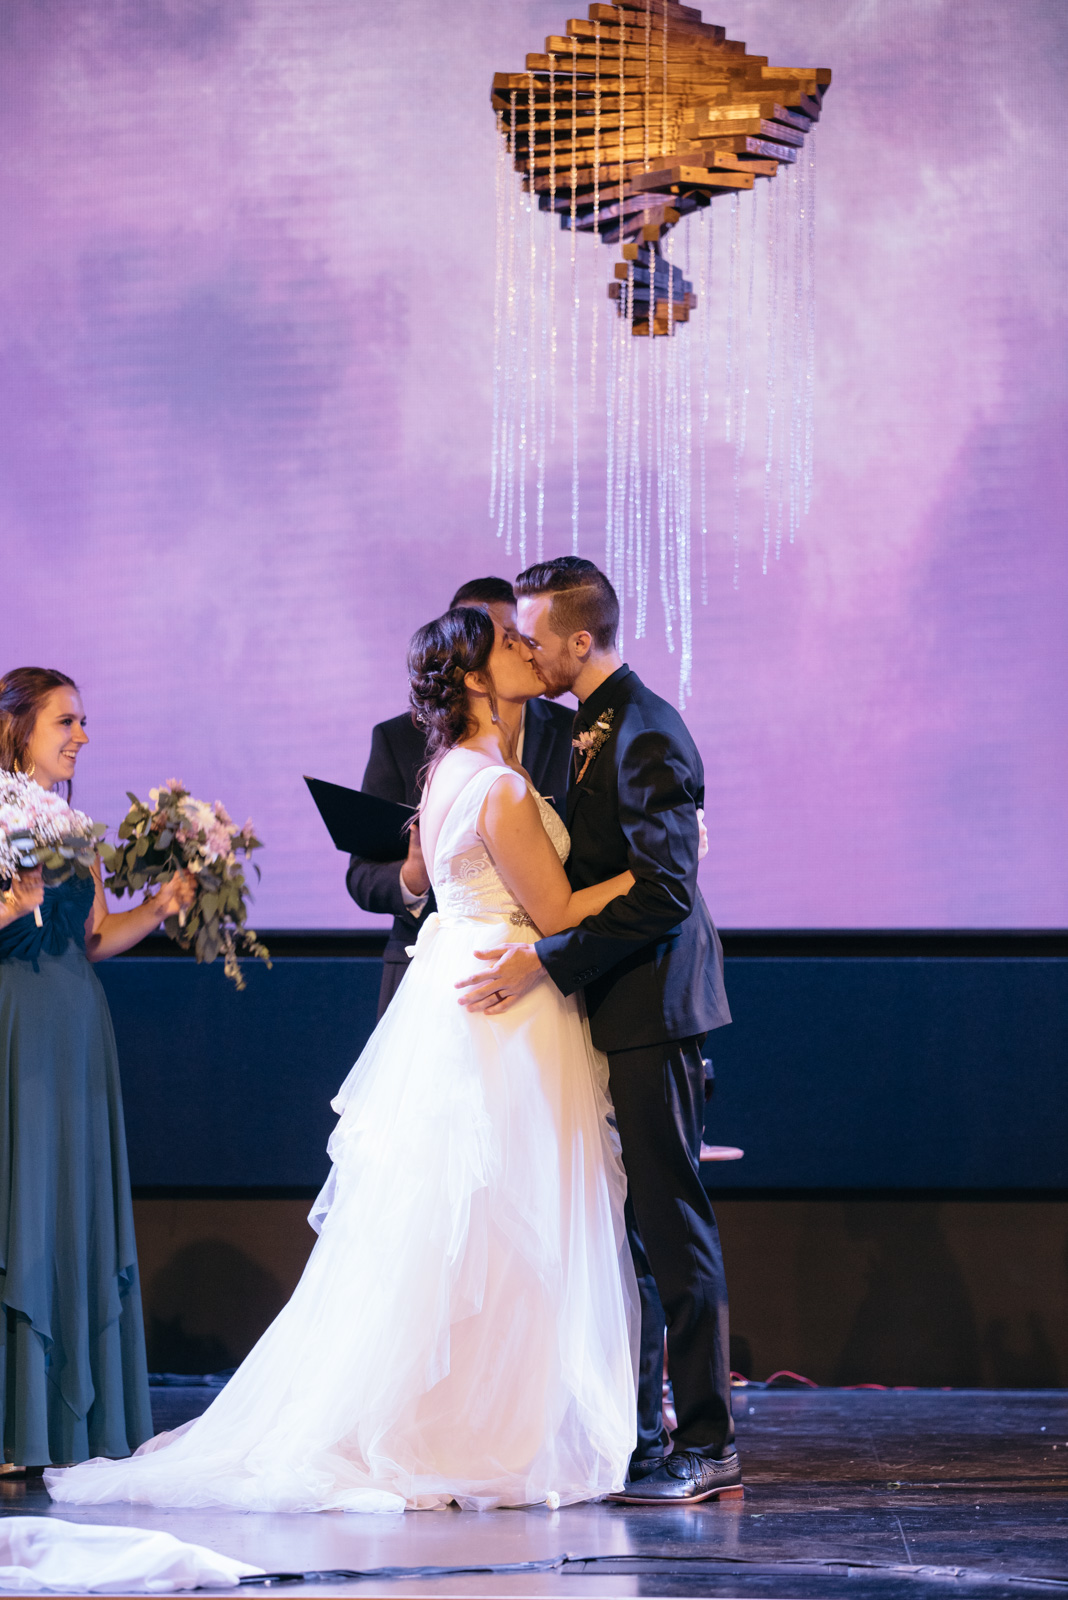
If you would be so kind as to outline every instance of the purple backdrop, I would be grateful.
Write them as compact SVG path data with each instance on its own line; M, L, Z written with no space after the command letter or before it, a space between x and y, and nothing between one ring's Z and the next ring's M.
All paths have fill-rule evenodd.
M403 709L405 640L467 576L514 570L486 520L491 397L495 137L487 86L566 21L563 3L401 0L378 9L348 0L5 0L0 13L0 176L5 238L0 260L0 515L3 531L3 668L30 662L63 667L83 684L93 739L78 776L80 803L116 823L125 797L172 775L256 821L268 845L255 917L262 927L366 925L344 893L341 867L304 795L302 772L358 783L373 721ZM775 62L831 66L836 74L819 134L816 498L797 545L762 579L756 530L746 532L739 590L731 589L729 534L713 536L710 605L698 614L694 698L687 714L707 763L712 847L704 887L725 926L1046 926L1068 922L1065 703L1066 665L1064 168L1055 146L1068 35L1061 0L724 0L704 13ZM603 552L598 424L584 422L583 553ZM671 698L677 673L656 628L627 657ZM551 550L568 547L566 464L550 473Z

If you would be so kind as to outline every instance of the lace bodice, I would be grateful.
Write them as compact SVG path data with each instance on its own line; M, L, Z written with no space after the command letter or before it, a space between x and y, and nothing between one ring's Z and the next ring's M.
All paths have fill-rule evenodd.
M447 916L482 917L508 920L515 924L534 926L531 919L504 884L476 827L492 783L514 769L501 765L478 770L456 798L441 827L430 872L439 914ZM530 786L549 837L562 863L570 850L569 832L553 807Z

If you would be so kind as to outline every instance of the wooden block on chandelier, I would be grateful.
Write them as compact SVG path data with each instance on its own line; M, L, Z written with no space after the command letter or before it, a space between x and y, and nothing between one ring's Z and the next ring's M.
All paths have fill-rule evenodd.
M694 185L724 189L752 189L754 180L751 173L729 169L711 171L707 168L682 166L678 170L678 184L683 185Z
M621 13L610 7L597 8L609 11L611 15L598 17L592 20L568 19L566 29L569 38L617 40L620 33L644 46L645 32L644 20L624 21ZM670 30L673 38L681 34L688 38L696 36L705 38L714 43L722 42L725 38L725 29L718 25L680 18L675 20L675 27ZM662 24L658 32L662 35ZM602 31L606 26L609 32Z
M680 20L702 21L702 14L699 8L683 5L674 0L617 0L614 6L597 6L598 11L615 11L617 15L622 12L636 12L643 16L649 11L654 15L662 16L666 13L669 19L674 17ZM590 6L591 14L595 8Z
M622 286L618 281L612 280L607 285L607 294L609 299L616 300L620 299L622 292Z
M731 135L715 141L717 148L728 150L740 155L751 155L788 163L796 162L798 151L793 147L745 135L735 136Z

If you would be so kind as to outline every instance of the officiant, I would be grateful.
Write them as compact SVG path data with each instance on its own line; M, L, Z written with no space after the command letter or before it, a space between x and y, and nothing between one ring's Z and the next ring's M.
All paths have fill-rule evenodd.
M360 907L368 912L393 914L394 920L386 947L378 1007L379 1020L404 976L408 963L407 948L415 943L424 916L434 910L434 900L423 858L415 846L405 861L379 862L352 855L345 882L350 895ZM526 704L516 753L539 793L552 800L560 814L564 815L572 746L573 709L537 697ZM427 760L424 735L406 711L373 727L370 753L362 784L363 792L411 807L417 807L421 793L419 775ZM515 596L510 582L491 576L463 584L454 594L449 607L470 606L487 610L499 628L516 630Z

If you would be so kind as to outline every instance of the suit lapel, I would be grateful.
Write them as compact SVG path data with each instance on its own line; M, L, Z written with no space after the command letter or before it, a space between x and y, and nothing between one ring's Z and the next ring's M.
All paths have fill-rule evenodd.
M588 702L580 711L576 724L592 725L603 710L610 706L618 717L621 709L639 682L636 675L626 667L609 687L607 694L602 696L598 690L596 702L591 706ZM582 794L587 791L591 774L597 762L606 758L607 749L611 744L617 730L614 726L612 731L581 783L577 782L578 763L573 758L567 798L567 819L569 827Z
M523 758L523 764L538 792L542 793L547 745L545 735L546 719L543 707L537 698L527 702Z

